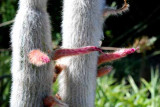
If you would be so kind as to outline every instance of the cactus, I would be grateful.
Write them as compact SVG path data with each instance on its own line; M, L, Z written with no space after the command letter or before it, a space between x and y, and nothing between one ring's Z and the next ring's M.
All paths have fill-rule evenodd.
M63 10L62 35L63 40L62 43L62 47L65 48L77 48L85 46L97 46L98 48L100 40L103 38L102 25L103 21L102 10L102 4L101 0L64 0L63 6ZM66 66L66 69L60 74L59 81L59 94L63 101L69 105L69 107L94 107L95 91L96 87L97 67L98 52L94 52L87 55L77 56L64 58L60 60L57 62Z
M107 66L100 68L97 73L97 66L103 63L112 61L126 56L136 51L139 48L122 49L116 52L103 54L98 57L98 53L93 51L98 51L103 53L99 47L99 43L103 37L102 29L103 17L104 12L112 12L106 8L106 11L103 10L103 2L98 0L83 0L79 1L75 0L70 1L64 0L63 19L62 27L63 39L63 43L62 48L54 51L52 50L50 25L49 18L48 14L46 10L47 0L19 0L19 9L17 13L13 27L12 26L11 39L13 52L12 53L12 81L13 79L10 106L13 107L25 107L34 106L39 107L46 106L50 107L54 106L67 107L87 107L94 107L94 100L96 84L96 77L100 77L108 73L112 70L112 66ZM52 82L55 81L60 73L59 82L60 86L59 89L59 93L54 97L51 96L51 90ZM117 11L115 10L111 10L114 12L120 13L128 9L128 6L125 0L125 3L123 7ZM56 60L55 71L53 68L52 60ZM62 103L60 100L64 101L66 103ZM89 55L82 55L87 54ZM64 104L67 103L68 105Z
M52 93L51 89L53 78L53 65L52 63L48 63L45 65L38 67L37 67L33 65L28 62L28 54L31 50L35 49L39 49L45 52L52 49L51 34L49 17L47 12L46 10L47 0L20 0L19 3L19 9L15 18L11 33L12 53L12 66L11 70L12 76L12 86L11 93L10 106L13 107L42 107L43 105L43 100L46 96L50 96Z
M62 100L70 106L68 107L94 107L94 102L96 83L96 77L98 77L102 76L106 74L112 70L112 67L108 66L101 68L100 68L97 73L97 66L105 62L115 60L126 56L131 53L132 53L137 49L123 49L118 52L112 53L102 54L98 59L98 53L95 52L88 55L78 56L67 58L62 59L57 62L60 64L65 65L65 69L63 71L60 75L59 80L59 94ZM102 26L104 19L102 19L112 14L115 15L120 14L123 12L127 11L129 6L126 2L126 0L124 0L125 3L121 9L115 9L105 8L104 5L104 1L100 0L64 0L63 5L63 15L62 30L63 36L62 47L65 48L76 48L84 46L95 46L99 47L100 45L101 40L103 37ZM59 67L61 71L63 67Z

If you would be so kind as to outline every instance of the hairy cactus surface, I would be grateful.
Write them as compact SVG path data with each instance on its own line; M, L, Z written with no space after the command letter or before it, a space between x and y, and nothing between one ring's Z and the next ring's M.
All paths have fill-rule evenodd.
M63 41L62 48L77 48L87 46L99 46L99 43L103 36L102 27L103 20L102 11L102 1L100 0L64 0L63 5L63 10L62 35ZM66 66L66 69L60 74L59 81L59 94L63 101L69 105L69 107L94 107L95 91L96 87L97 67L98 52L94 52L87 55L68 57L58 60L58 63L62 64Z
M47 0L20 0L19 3L19 9L17 13L11 33L12 53L12 66L11 70L12 76L12 86L11 93L10 106L13 107L42 107L43 105L43 100L46 96L50 96L52 93L51 89L53 78L53 65L52 63L48 63L45 65L38 67L35 66L29 63L28 58L28 54L31 50L35 49L39 49L45 52L52 49L51 34L49 17L47 12L46 10ZM44 60L39 64L49 61L47 60L42 58Z

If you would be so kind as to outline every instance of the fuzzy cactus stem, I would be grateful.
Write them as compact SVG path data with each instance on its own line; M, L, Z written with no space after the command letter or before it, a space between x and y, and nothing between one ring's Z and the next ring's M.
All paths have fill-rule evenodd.
M112 53L108 53L100 55L98 61L98 65L100 65L100 64L112 61L122 58L128 55L133 53L140 48L130 48L128 49L121 49Z
M50 58L46 54L41 52L40 50L43 50L45 52L52 49L51 29L49 15L47 11L47 1L49 0L18 0L19 2L18 10L15 18L14 21L11 32L12 54L12 60L11 69L12 79L11 94L10 103L10 107L44 107L43 100L46 96L51 96L52 92L53 68L54 64L52 63L47 63L50 62ZM36 67L31 64L31 62L35 64L42 67ZM32 49L36 49L29 54L28 54ZM30 63L29 60L31 61Z

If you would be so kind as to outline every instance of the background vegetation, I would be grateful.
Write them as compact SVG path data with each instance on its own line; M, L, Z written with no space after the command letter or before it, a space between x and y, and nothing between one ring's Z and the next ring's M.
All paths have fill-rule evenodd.
M128 0L130 7L130 11L121 16L110 16L106 21L104 25L104 38L102 46L105 47L135 47L139 46L140 50L138 53L134 54L115 62L109 63L114 66L114 72L102 78L98 78L97 81L98 86L97 87L96 101L95 103L96 107L160 107L160 91L157 89L160 89L159 74L158 74L160 67L160 44L160 13L160 5L158 0L147 1L145 0ZM18 6L17 4L18 0L0 0L0 107L5 107L9 106L9 101L11 81L10 68L11 55L10 42L10 38L9 36L11 25L15 16ZM48 11L51 16L52 32L53 43L55 48L61 45L61 32L60 28L61 20L61 16L62 0L49 0L48 7ZM123 4L123 0L107 0L107 4L111 6L115 6L119 7ZM57 83L53 86L57 88Z

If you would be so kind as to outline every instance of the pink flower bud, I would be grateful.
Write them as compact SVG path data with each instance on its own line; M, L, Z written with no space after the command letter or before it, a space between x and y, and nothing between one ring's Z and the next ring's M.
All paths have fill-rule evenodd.
M63 57L72 56L86 54L90 53L94 51L98 51L102 52L100 48L93 46L88 46L84 47L75 49L60 49L56 50L54 56L53 55L53 60L55 60L59 59Z
M97 73L97 77L101 77L107 74L112 70L112 66L107 66L100 68Z
M33 64L37 66L40 66L50 62L50 60L48 56L46 55L48 54L46 54L41 51L37 49L38 50L32 50L28 55L29 61L32 65Z
M122 58L128 55L128 54L132 54L133 53L140 48L131 48L127 49L121 49L112 53L101 54L103 55L99 56L98 63L98 65L99 65L103 63L108 62Z

